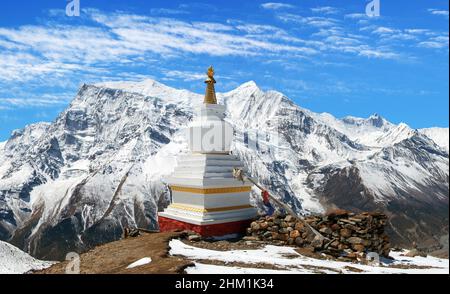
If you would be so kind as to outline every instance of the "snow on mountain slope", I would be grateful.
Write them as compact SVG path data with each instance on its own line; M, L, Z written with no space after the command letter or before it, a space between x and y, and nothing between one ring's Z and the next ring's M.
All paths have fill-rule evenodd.
M435 127L433 128L429 128L419 129L419 132L425 135L431 139L439 146L448 153L449 151L449 128L439 128Z
M0 274L21 274L26 273L33 270L40 270L51 266L54 262L42 261L38 260L32 257L28 254L8 243L0 241Z
M93 85L83 85L69 107L51 124L35 124L13 133L0 153L0 239L7 240L40 258L63 258L67 251L80 251L120 238L124 226L157 228L156 212L168 204L169 199L164 177L170 174L176 164L176 156L188 150L182 130L193 117L195 106L202 104L203 96L184 90L173 89L151 80L140 82L118 82ZM217 93L218 102L227 106L227 120L235 127L236 137L233 144L233 152L243 160L251 173L277 197L299 212L306 213L322 212L331 206L357 210L381 210L390 214L393 240L403 245L415 240L429 246L439 246L439 237L448 233L448 154L427 137L403 124L394 125L377 115L364 119L349 117L339 120L328 114L317 114L298 106L281 93L274 91L263 92L254 82L249 82L227 93ZM256 189L251 201L262 210L261 200Z

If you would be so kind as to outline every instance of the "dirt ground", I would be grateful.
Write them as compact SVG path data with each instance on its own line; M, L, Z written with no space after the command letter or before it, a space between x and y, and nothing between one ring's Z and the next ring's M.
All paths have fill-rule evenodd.
M132 237L109 243L99 246L88 252L81 254L80 269L80 274L182 274L187 267L194 265L192 261L180 256L173 256L169 255L169 244L170 240L177 238L182 240L186 244L200 248L222 251L237 250L249 250L262 248L266 242L247 241L242 239L223 241L202 240L193 242L187 240L186 233L180 232L165 232L163 233L142 233L137 237ZM195 260L205 264L251 268L269 269L278 270L283 269L271 264L265 263L248 264L237 262L230 263L214 260ZM67 266L69 262L63 262L55 264L51 267L41 271L34 272L34 274L64 274ZM320 259L326 259L320 254L315 252L309 248L297 248L296 251L304 256ZM308 268L314 272L319 273L326 271L336 271L337 273L342 272L332 268L304 265L303 268ZM127 266L145 257L151 257L151 263L133 268L127 269ZM425 269L430 267L423 267L407 265L397 265L392 267ZM351 266L350 262L347 270L359 272L360 270ZM286 256L286 258L295 258L298 256Z
M178 257L169 256L168 252L169 248L168 244L171 239L180 237L183 233L170 232L166 233L145 233L137 237L124 239L99 246L81 255L80 264L80 274L176 274L183 273L185 268L193 263L192 262ZM35 274L64 274L68 262L63 262L54 265L51 267L41 271L35 272ZM150 257L153 262L135 268L127 269L129 264L146 257Z

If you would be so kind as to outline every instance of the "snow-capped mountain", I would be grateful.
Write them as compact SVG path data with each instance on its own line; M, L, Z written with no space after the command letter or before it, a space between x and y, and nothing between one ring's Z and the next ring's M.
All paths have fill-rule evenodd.
M124 226L157 228L156 213L168 204L168 191L162 179L171 173L176 163L176 156L187 151L183 129L193 117L195 108L203 102L203 95L171 88L151 80L140 82L106 83L94 85L83 85L69 107L52 123L35 124L14 132L9 140L0 146L0 239L7 240L40 258L63 258L68 251L80 251L102 243L120 238ZM331 207L336 207L358 210L383 210L391 216L390 231L393 241L401 245L409 245L413 240L425 246L438 246L441 236L448 235L449 164L448 145L443 138L448 131L413 130L404 124L395 125L376 114L367 119L351 117L338 119L328 114L317 114L300 107L279 92L260 90L254 82L247 82L231 92L218 94L218 100L227 106L227 118L235 128L236 136L232 151L245 162L251 173L270 189L272 193L298 211L306 213L322 212ZM255 189L253 204L261 206Z

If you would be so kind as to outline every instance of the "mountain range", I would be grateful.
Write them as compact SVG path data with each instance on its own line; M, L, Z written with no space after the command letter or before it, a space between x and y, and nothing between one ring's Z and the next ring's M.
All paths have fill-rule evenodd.
M0 240L5 240L41 259L64 259L66 252L87 250L99 244L119 239L124 227L158 228L156 213L169 204L168 189L163 179L175 169L177 156L188 151L184 129L195 114L195 109L203 102L203 95L172 88L152 80L139 82L113 82L81 86L76 96L67 108L51 123L37 123L13 132L9 140L0 144ZM449 128L413 129L403 123L394 125L376 113L368 118L347 117L340 119L326 113L315 113L299 106L283 94L275 91L263 91L253 82L248 82L229 92L217 94L218 101L226 106L228 120L235 128L235 138L232 150L246 165L250 173L274 195L301 214L322 213L331 208L339 208L360 211L381 210L389 216L388 233L396 246L410 247L413 242L430 250L437 250L448 244L449 160ZM257 189L254 188L251 201L262 213L264 209Z

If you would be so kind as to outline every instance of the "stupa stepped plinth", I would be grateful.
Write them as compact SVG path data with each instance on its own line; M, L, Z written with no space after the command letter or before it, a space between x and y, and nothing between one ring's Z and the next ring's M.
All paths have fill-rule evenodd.
M160 230L164 231L186 229L194 231L203 236L219 236L236 233L243 233L248 224L256 217L256 209L250 205L249 199L252 184L247 181L241 181L233 178L233 168L246 169L240 159L229 152L233 138L233 130L231 125L225 121L225 106L217 103L214 85L214 71L211 66L207 72L208 77L205 82L207 86L203 105L198 109L197 114L187 129L187 135L190 151L188 155L178 156L178 164L171 176L166 179L171 191L172 203L162 212L158 214Z

